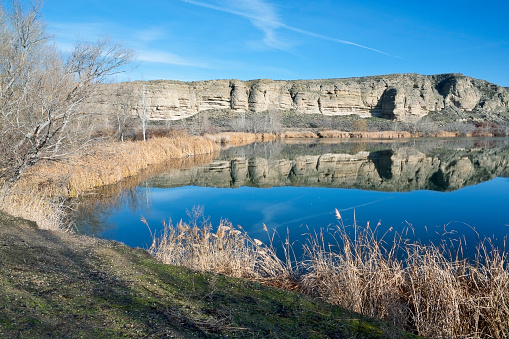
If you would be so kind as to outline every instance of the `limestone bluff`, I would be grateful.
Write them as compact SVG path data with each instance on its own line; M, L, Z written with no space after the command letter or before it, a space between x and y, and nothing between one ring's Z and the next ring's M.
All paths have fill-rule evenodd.
M373 116L407 122L418 120L432 112L448 111L457 116L457 120L509 120L509 90L501 86L460 74L419 75L415 74L393 74L387 75L337 79L309 80L272 80L266 79L246 81L234 80L218 80L187 82L161 80L129 83L135 96L131 102L133 111L142 109L141 87L145 92L145 108L150 120L176 120L189 117L203 111L214 109L229 109L239 113L249 111L259 112L271 109L280 110L292 110L298 113L337 116L356 114L362 117L369 117ZM114 96L119 94L114 90L120 84L109 84L102 90L102 94L96 103L99 110L107 110Z

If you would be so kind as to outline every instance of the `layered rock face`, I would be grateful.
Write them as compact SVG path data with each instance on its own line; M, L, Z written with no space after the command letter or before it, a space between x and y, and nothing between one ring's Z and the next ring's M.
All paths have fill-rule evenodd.
M144 104L149 119L179 120L210 109L229 109L240 113L248 111L258 112L269 110L293 110L298 113L319 114L332 116L356 114L365 117L374 116L402 121L415 121L425 116L430 112L439 112L445 108L450 107L463 112L472 112L472 120L478 115L509 111L509 92L506 88L459 74L445 74L428 76L413 74L395 74L391 75L341 79L283 81L267 80L240 81L236 80L221 80L190 82L162 81L135 82L130 84L137 97L133 105L133 111L140 111L143 106L142 92L144 91ZM100 101L99 105L107 105L111 101L116 84L106 86Z

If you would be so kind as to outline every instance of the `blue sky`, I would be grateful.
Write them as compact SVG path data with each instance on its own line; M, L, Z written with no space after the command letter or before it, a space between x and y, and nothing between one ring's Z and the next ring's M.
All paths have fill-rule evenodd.
M69 51L76 39L94 40L99 36L109 35L113 40L120 40L136 51L141 66L117 80L136 80L167 79L187 81L217 79L305 79L338 78L396 73L431 74L457 72L509 87L509 28L507 21L509 2L505 0L487 1L406 1L264 0L125 0L121 1L95 0L79 1L45 0L43 14L49 29L55 36L57 47Z

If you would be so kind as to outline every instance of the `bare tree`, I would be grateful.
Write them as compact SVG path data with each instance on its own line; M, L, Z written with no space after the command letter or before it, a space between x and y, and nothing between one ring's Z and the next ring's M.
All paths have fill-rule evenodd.
M143 83L142 90L142 110L138 112L138 115L140 119L142 125L142 129L143 141L146 141L146 133L147 117L146 110L145 91L145 86Z
M125 83L117 84L113 99L110 103L112 107L112 117L114 121L116 131L115 135L119 141L124 141L127 133L133 132L136 123L136 119L139 114L137 108L139 101L139 94L134 84L127 82Z
M281 114L280 110L278 109L277 105L271 105L268 110L265 119L265 123L266 129L265 127L265 132L274 133L278 133L282 129Z
M54 160L83 146L89 140L90 134L82 128L87 125L88 114L85 106L95 94L97 84L103 82L110 76L126 70L132 65L133 52L122 45L105 38L99 38L95 43L77 42L71 54L64 54L55 48L40 16L43 1L37 1L26 11L20 1L14 0L8 8L0 4L0 136L2 143L0 150L0 178L9 182L15 181L31 166L43 159Z

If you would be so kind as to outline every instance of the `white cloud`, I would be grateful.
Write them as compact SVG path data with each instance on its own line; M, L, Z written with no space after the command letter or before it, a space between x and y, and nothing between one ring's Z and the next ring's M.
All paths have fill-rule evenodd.
M156 50L144 50L138 51L137 60L145 62L150 62L183 66L196 67L205 68L210 67L205 63L187 58L182 57L178 55L168 52Z
M134 39L143 42L152 42L165 39L166 38L166 34L164 30L164 29L158 27L155 27L151 28L137 31L132 34Z
M284 24L278 16L274 6L268 2L263 0L224 0L232 7L218 6L194 0L181 0L181 1L198 6L228 13L249 19L253 25L263 31L265 35L264 42L269 46L280 49L285 49L284 44L277 36L276 29L284 29L305 35L320 39L334 42L342 44L352 45L361 48L370 50L381 54L390 55L389 53L353 42L323 35Z
M202 7L224 12L243 17L249 20L252 24L252 25L261 30L264 34L263 42L268 46L278 49L286 50L291 47L290 43L282 39L276 34L276 30L281 27L281 23L274 6L263 0L226 0L228 7L222 6L218 6L211 4L193 0L181 0L181 1Z
M264 34L263 42L268 46L279 49L286 49L291 46L288 42L282 40L278 35L276 31L281 27L281 21L274 6L271 4L263 0L227 0L229 7L245 13L250 13L249 19L253 26L261 30Z
M97 38L105 35L105 32L111 31L106 24L97 22L79 23L53 22L49 26L50 32L54 34L56 39L58 40L75 41L79 39L89 41L93 41L97 40Z
M76 40L94 41L106 34L111 35L114 40L118 40L119 36L128 39L123 41L132 48L135 48L138 61L173 65L204 68L209 67L206 63L190 58L184 57L160 48L150 48L151 43L165 39L166 35L163 28L155 27L145 29L137 30L130 28L120 27L116 25L105 22L79 23L72 23L58 22L51 24L50 30L55 36L55 43L58 48L65 52L71 52L74 48Z

